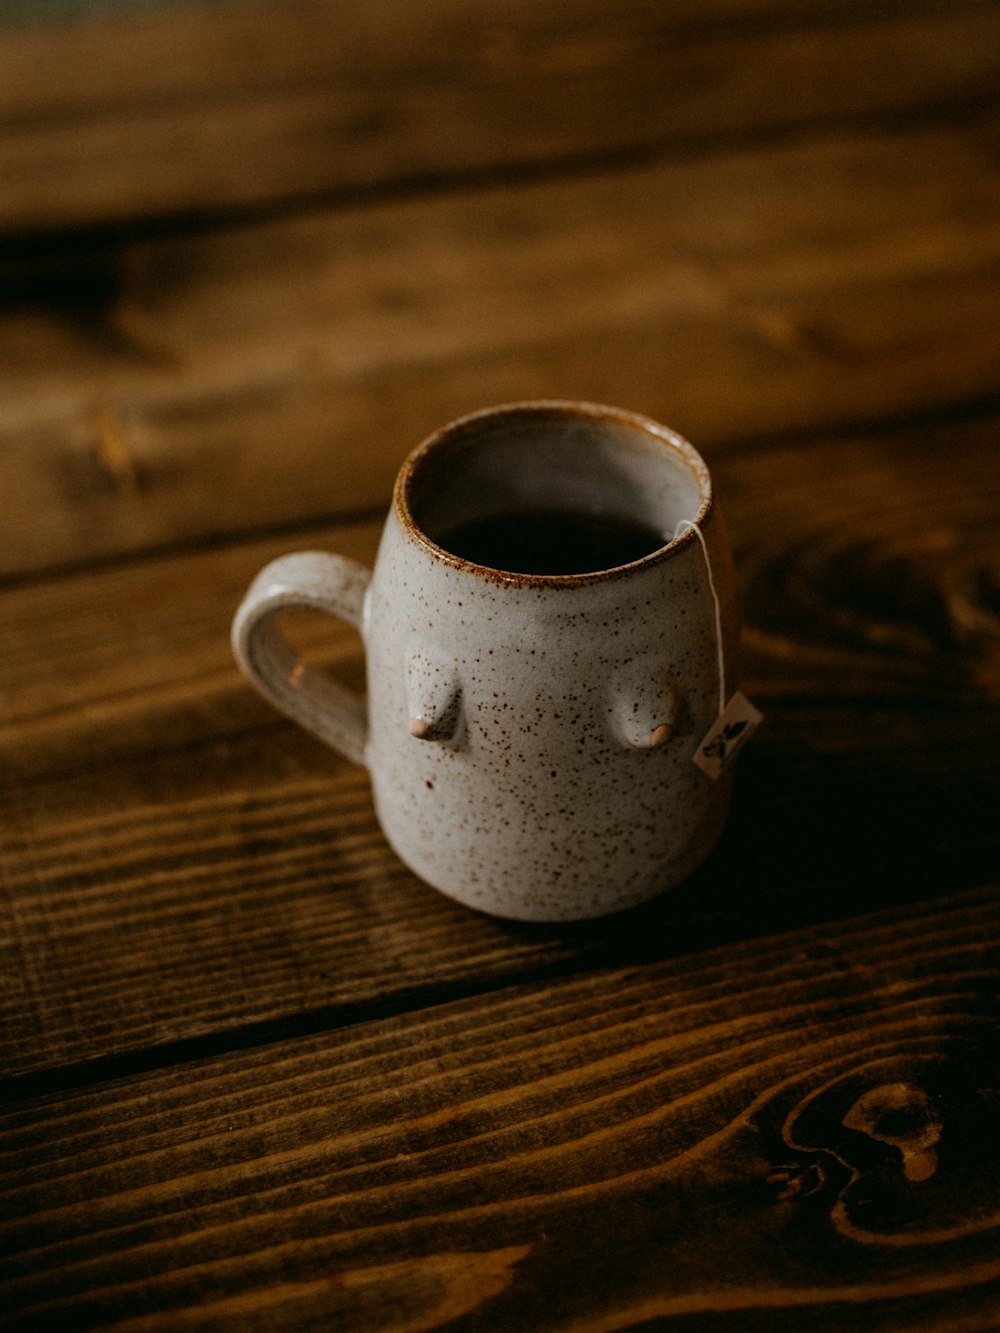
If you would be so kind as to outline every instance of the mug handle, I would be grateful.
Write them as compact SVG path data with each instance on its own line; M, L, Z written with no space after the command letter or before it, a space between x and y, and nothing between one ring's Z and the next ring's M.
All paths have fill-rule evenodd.
M274 618L277 612L288 607L310 607L341 618L364 634L364 602L372 572L366 567L342 555L320 552L301 552L280 557L264 567L251 584L234 618L231 640L237 663L253 684L278 709L352 761L364 765L368 726L365 700L326 673L303 662L277 628Z

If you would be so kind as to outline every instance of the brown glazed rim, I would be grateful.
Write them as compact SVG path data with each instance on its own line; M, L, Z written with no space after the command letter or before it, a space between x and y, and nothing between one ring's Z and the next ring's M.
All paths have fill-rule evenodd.
M505 585L548 587L577 586L615 579L671 558L696 538L690 527L666 544L635 561L606 569L573 574L531 574L503 571L480 565L453 554L433 541L419 526L413 516L409 502L414 481L436 451L456 436L470 431L477 424L506 416L557 415L623 424L656 440L680 456L696 477L701 497L700 507L692 522L702 529L713 513L713 491L709 471L701 455L686 439L648 417L616 408L592 403L553 399L515 402L482 409L463 416L437 430L412 451L402 466L395 482L393 504L398 519L406 535L436 559L454 568L472 573Z

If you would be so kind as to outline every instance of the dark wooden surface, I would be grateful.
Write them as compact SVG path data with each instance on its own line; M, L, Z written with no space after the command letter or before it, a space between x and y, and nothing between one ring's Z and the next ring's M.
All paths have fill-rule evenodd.
M995 1333L1000 1309L1000 5L752 0L332 3L299 0L0 29L0 1326L13 1329L770 1330ZM585 397L652 413L691 436L711 464L734 541L744 615L744 681L768 723L743 757L731 826L707 866L672 894L629 916L571 929L512 926L464 911L426 888L398 863L377 831L365 776L275 715L236 674L227 626L248 579L273 554L318 545L370 561L398 461L427 431L465 410L527 396ZM333 622L300 616L290 628L305 651L358 684L364 669L358 636Z

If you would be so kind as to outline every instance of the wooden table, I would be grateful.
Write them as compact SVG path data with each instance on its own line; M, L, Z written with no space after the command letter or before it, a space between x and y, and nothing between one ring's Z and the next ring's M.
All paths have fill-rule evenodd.
M854 0L533 0L295 0L0 27L0 879L2 902L0 1325L7 1329L396 1330L994 1330L1000 1326L1000 468L1000 5ZM595 399L646 412L685 432L706 454L729 520L741 581L746 689L768 718L743 760L724 844L693 879L646 910L576 929L515 926L470 913L423 886L392 856L375 825L366 776L275 715L232 665L227 626L246 583L271 555L316 546L371 560L398 461L435 425L487 403L542 396ZM364 667L356 634L307 616L291 627L306 651L357 685Z

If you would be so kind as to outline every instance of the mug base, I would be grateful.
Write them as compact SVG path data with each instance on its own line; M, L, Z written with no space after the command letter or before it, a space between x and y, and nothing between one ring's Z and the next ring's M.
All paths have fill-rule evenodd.
M449 879L440 876L432 864L422 864L419 855L410 855L383 826L383 834L392 850L406 866L426 884L452 900L470 909L498 919L529 924L567 924L595 920L635 908L658 898L677 887L705 862L718 843L727 822L731 791L726 789L710 809L709 816L684 851L654 878L650 877L636 887L613 889L605 883L564 887L555 892L546 889L504 893L477 887L471 882L457 886ZM731 789L731 783L724 778L721 785Z

